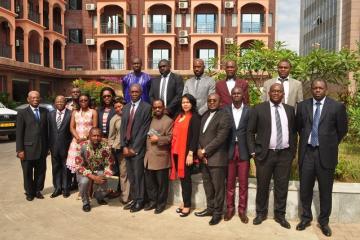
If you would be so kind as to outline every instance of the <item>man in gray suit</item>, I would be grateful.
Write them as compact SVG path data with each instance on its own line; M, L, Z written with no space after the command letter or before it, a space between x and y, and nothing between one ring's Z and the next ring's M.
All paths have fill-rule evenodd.
M268 93L270 89L271 86L275 83L279 83L283 85L284 89L284 94L283 103L287 104L291 106L296 107L296 104L302 101L303 100L303 96L302 83L299 81L290 77L289 78L289 74L291 69L291 64L289 60L281 60L278 64L277 69L278 67L278 77L271 79L268 80L264 82L262 94L262 101L270 101Z
M208 76L205 76L204 73L205 65L203 60L201 59L195 59L194 62L193 67L193 71L195 75L195 76L186 81L185 84L184 88L183 95L187 93L188 93L194 96L197 102L198 114L203 115L207 110L207 99L208 95L215 92L215 82L213 78Z

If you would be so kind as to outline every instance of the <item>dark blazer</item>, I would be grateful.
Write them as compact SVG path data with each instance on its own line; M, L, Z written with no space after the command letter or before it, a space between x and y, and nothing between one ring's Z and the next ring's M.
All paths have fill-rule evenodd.
M189 123L189 126L187 136L186 154L185 155L186 157L189 151L193 151L194 157L197 156L198 143L199 139L199 130L201 122L201 118L199 114L197 113L193 113Z
M256 160L259 161L263 161L267 157L271 135L271 119L270 104L268 100L255 106L250 112L250 114L247 131L247 141L248 147L250 154L255 152ZM285 110L287 115L288 120L289 142L289 148L293 158L294 158L296 151L297 142L295 122L295 112L294 107L290 106L286 104L283 104Z
M35 115L29 106L24 109L18 111L17 117L16 128L16 152L25 151L25 160L35 160L43 158L46 158L48 150L48 127L47 116L48 112L45 108L39 107L40 117L40 122L36 121Z
M72 140L72 136L70 131L70 127L71 111L67 109L66 108L64 116L59 129L57 127L56 118L56 114L57 110L53 111L48 114L49 139L49 145L51 153L53 154L57 153L63 155L63 156L67 156L68 151L70 144Z
M146 148L146 144L147 134L148 133L151 121L151 109L152 111L151 105L141 100L137 109L134 116L133 124L131 134L131 138L129 142L127 142L126 137L126 132L127 126L130 116L131 105L132 103L130 102L125 105L122 111L121 132L121 136L120 141L121 147L132 147L137 154L136 158L137 157L143 157L145 153Z
M199 140L199 148L204 148L208 162L208 166L219 167L227 166L228 162L228 148L226 143L231 127L231 119L230 115L226 112L220 108L215 114L211 120L204 133L203 132L203 128L206 121L210 114L210 111L207 111L203 116L201 122Z
M338 162L338 145L346 134L348 130L348 122L346 110L344 104L336 101L328 97L326 97L321 113L318 131L319 144L320 160L321 164L324 168L333 169L335 168ZM296 121L297 129L300 137L298 159L300 167L303 161L308 140L312 129L313 115L313 97L302 102L298 103Z
M240 159L243 160L249 160L250 158L250 154L248 150L247 141L247 129L249 117L250 110L248 106L244 104L243 105L242 116L241 114L240 122L238 126L238 128L236 128L232 111L232 104L228 105L223 109L232 117L232 125L228 139L228 155L230 160L233 159L234 151L236 143L240 152ZM238 142L235 142L236 138L237 136Z
M232 103L232 99L228 89L227 87L226 80L220 80L222 81L217 81L216 84L215 88L216 92L220 97L221 101L219 106L223 107ZM248 105L249 103L248 85L247 81L240 79L237 78L235 81L235 86L240 87L243 91L243 102Z
M180 110L180 104L183 91L184 87L184 83L182 77L178 75L171 72L169 73L170 75L168 80L167 93L167 104L166 108L167 108L171 116L175 116ZM156 99L160 99L160 89L161 77L157 77L152 80L151 86L149 94L150 98L151 103L152 102Z
M106 129L106 133L107 135L102 137L108 137L109 131L110 122L111 118L115 115L115 111L113 107L111 107L111 109L109 113L107 118ZM104 112L104 108L102 107L101 107L97 110L98 114L98 126L101 130L102 132L103 127L103 123L102 121Z

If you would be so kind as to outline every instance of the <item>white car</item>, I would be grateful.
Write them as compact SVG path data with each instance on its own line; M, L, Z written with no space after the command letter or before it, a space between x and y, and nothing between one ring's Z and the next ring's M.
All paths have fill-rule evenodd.
M10 140L15 140L16 138L16 121L17 111L12 110L7 108L0 102L0 135L3 136L3 135L7 135Z

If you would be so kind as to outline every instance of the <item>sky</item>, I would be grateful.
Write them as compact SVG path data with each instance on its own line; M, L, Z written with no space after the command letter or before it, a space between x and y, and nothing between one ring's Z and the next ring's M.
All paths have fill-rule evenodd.
M299 48L300 26L300 0L277 0L276 5L277 9L276 10L277 17L276 18L276 41L285 41L287 45L286 48L299 52Z

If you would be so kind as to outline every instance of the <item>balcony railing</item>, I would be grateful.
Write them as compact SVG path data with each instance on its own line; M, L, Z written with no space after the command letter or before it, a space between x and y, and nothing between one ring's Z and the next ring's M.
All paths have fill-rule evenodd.
M149 59L148 62L148 68L151 69L158 69L158 66L159 62L163 59L158 58L160 59L155 58L157 59ZM167 60L171 62L171 59L167 59Z
M217 23L214 23L210 24L197 24L195 28L196 33L215 33L217 31L216 24Z
M54 63L54 68L61 69L62 69L62 60L60 59L54 59L53 65Z
M15 55L16 55L16 61L24 62L24 54L23 53L24 49L20 49L22 50L17 51Z
M54 31L59 33L62 34L62 25L61 24L53 23L53 29Z
M40 53L30 53L29 56L29 62L32 63L39 64L41 63L40 58L41 54L40 56Z
M11 10L11 1L9 0L0 0L0 7L2 7L8 10Z
M148 26L148 32L151 33L161 33L159 34L166 33L171 33L171 23L169 22L167 23L149 23Z
M12 58L11 57L11 46L7 44L1 44L0 47L0 57Z
M124 61L123 59L111 59L109 60L101 60L101 69L123 69L125 68Z
M33 11L29 11L28 15L28 19L29 19L34 22L39 23L40 23L40 16L38 12Z
M122 23L116 25L105 23L101 23L101 33L104 34L120 34L124 33L124 24Z
M23 17L23 6L21 5L16 5L15 9L15 13L17 14L16 18L18 19L22 19Z
M244 33L259 33L264 32L264 22L241 22L241 32Z

